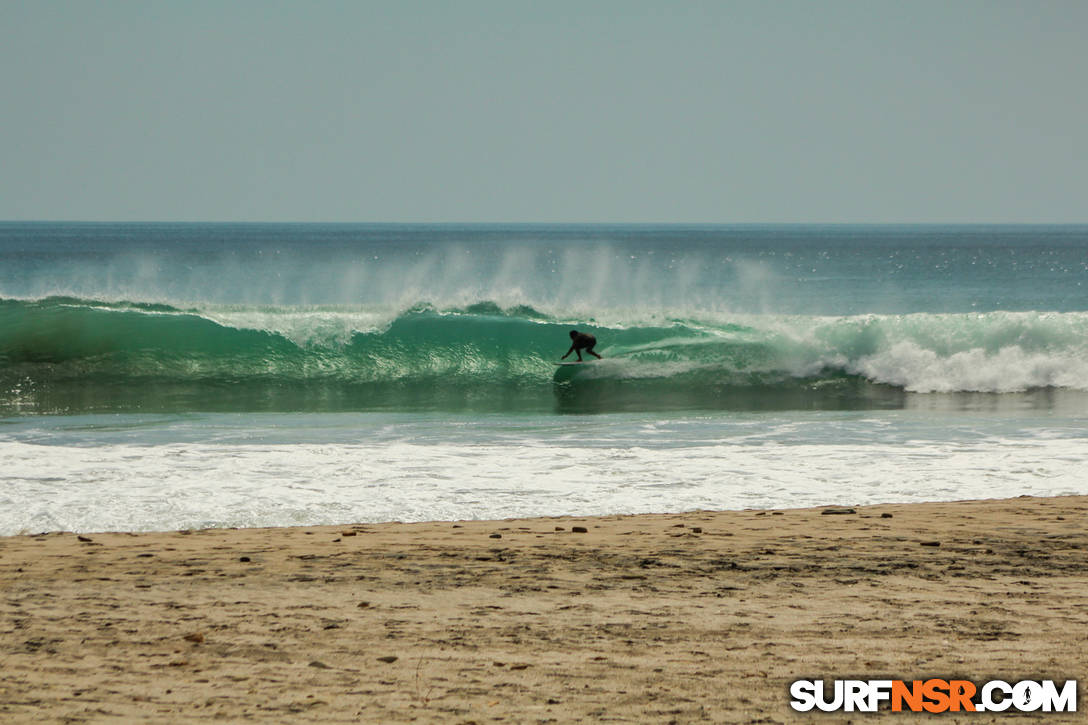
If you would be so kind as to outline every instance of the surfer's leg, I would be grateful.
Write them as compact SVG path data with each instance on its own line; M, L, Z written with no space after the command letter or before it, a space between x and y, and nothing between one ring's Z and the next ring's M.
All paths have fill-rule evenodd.
M595 352L592 348L588 348L586 351L591 354L595 356L597 359L601 359L601 355Z

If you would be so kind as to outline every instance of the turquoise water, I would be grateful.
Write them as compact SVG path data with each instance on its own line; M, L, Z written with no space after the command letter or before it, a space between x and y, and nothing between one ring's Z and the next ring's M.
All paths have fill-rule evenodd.
M1082 491L1086 458L1083 434L1088 393L1088 227L759 227L39 224L3 223L0 231L0 532L61 528L88 530L582 513L907 500ZM574 368L553 366L569 345L570 328L595 334L604 359Z

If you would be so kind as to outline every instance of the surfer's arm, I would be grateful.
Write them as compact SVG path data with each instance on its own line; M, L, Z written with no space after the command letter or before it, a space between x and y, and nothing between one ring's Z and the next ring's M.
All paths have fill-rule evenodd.
M567 352L567 353L562 356L561 359L564 359L570 355L575 349L575 345L572 345L570 349Z

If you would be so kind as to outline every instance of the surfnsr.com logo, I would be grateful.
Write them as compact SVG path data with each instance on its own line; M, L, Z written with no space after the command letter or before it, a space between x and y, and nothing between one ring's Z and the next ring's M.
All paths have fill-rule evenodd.
M806 712L816 709L827 712L842 710L846 712L875 712L887 703L892 712L1002 712L1008 710L1023 712L1077 712L1077 680L1067 680L1060 687L1052 680L1025 680L1012 684L999 680L992 680L979 686L967 680L928 679L924 680L835 680L829 689L822 680L796 680L790 686L791 706L795 711Z

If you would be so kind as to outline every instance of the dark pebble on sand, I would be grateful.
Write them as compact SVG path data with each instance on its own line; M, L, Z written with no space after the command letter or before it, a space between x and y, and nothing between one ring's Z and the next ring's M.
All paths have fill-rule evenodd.
M93 542L91 538L80 535L78 535L77 538L79 541L88 543Z
M501 539L502 537L503 536L499 533L494 533L489 536L489 538L496 539Z
M925 542L920 542L922 546L934 547L938 547L941 545L941 541L923 541Z
M386 656L378 657L377 660L384 663L392 663L398 660L398 656Z
M588 529L586 527L578 526L573 526L571 530L575 533L588 533Z
M701 527L692 527L691 530L692 532L698 534L703 532L701 531L703 531Z
M829 508L821 511L821 515L857 514L855 509L851 508Z
M893 518L893 515L890 513L882 513L880 518L887 519Z
M247 556L241 556L239 559L240 562L250 562L251 558Z
M314 660L316 661L312 661L307 665L310 667L322 669L331 669L328 665L322 662Z
M554 530L558 532L561 531L565 531L565 528L560 526L556 526L555 528L554 526Z

